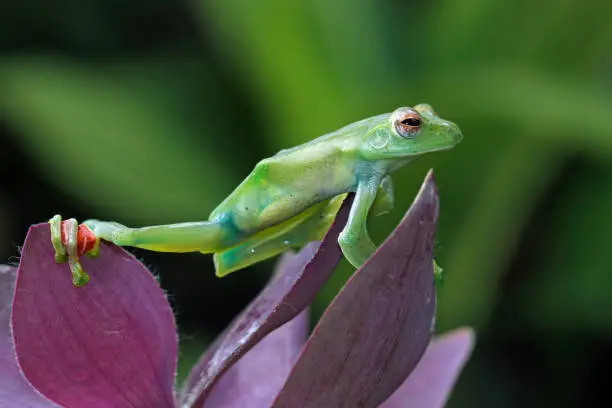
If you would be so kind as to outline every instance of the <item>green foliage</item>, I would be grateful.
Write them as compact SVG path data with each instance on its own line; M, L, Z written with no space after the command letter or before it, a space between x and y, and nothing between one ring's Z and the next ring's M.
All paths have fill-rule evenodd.
M128 59L118 56L103 62L35 54L25 58L9 52L0 61L0 115L46 176L59 187L109 218L138 224L203 219L262 156L305 141L350 122L400 106L428 102L462 127L465 139L454 151L429 157L394 176L397 198L396 211L372 222L372 236L383 240L410 204L427 169L433 165L441 196L438 261L445 271L445 281L439 293L439 330L469 324L486 329L504 292L504 279L518 263L525 281L508 302L531 330L591 330L612 338L610 323L612 259L607 243L611 240L612 172L612 16L608 0L519 1L441 0L436 2L378 1L200 0L190 13L207 49L189 46L190 41L157 45L158 49ZM318 308L329 301L352 271L345 263L320 297ZM523 242L530 242L535 256L523 259ZM585 178L571 176L578 160ZM486 361L481 372L491 374Z
M185 118L181 111L185 103L176 97L172 88L186 86L171 77L194 74L180 65L172 68L171 72L156 73L147 65L105 70L99 67L82 67L77 64L46 59L5 60L1 69L3 91L0 102L7 120L14 125L38 163L51 171L55 182L81 198L116 213L118 217L127 217L141 221L202 217L223 197L222 191L231 189L232 171L228 161L206 148L199 138L202 127L198 120ZM208 131L230 132L229 125L219 126L213 116L214 110L203 110ZM222 190L217 192L201 187L211 184ZM204 74L204 67L199 67L198 74ZM211 92L215 91L211 80Z

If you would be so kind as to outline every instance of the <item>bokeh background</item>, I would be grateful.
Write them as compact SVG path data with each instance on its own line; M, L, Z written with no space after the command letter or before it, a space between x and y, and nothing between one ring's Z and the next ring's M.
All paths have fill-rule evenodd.
M14 261L29 224L44 221L56 213L79 218L111 219L133 226L204 219L260 159L364 117L427 101L443 116L460 124L466 138L455 150L425 158L395 175L397 209L371 223L372 234L379 242L388 234L409 206L428 168L434 167L441 198L437 256L447 275L439 294L438 331L468 324L477 327L480 341L448 406L455 407L563 407L608 406L612 401L609 368L612 363L612 4L607 0L514 1L454 0L416 1L384 0L256 0L193 1L149 0L24 0L3 3L0 12L0 260ZM134 252L159 275L177 313L183 345L181 367L187 367L195 356L262 287L274 263L269 261L222 280L215 279L210 256ZM315 303L314 320L352 271L344 262Z

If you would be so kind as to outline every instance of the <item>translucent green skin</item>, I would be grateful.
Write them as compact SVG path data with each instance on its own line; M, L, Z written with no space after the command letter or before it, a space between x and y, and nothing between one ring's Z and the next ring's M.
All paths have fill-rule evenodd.
M97 237L124 246L134 246L163 252L193 252L213 253L217 275L222 276L292 248L300 247L310 241L320 239L333 220L346 194L354 191L355 197L346 226L339 237L339 243L345 257L356 267L360 266L376 248L367 233L366 220L370 213L379 214L390 210L393 204L393 192L389 173L427 153L453 148L463 138L458 126L437 116L429 104L420 104L411 109L420 115L421 124L417 134L401 136L394 124L398 114L410 108L399 108L395 111L361 120L299 146L281 151L269 158L260 161L239 186L211 213L208 221L135 228L129 228L117 223L92 220L84 221ZM57 250L62 251L57 236L51 235Z

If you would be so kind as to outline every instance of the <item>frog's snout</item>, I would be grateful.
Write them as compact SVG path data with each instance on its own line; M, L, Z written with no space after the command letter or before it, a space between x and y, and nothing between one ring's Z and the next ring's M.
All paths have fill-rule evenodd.
M444 133L446 134L446 137L451 144L454 145L458 144L463 139L463 135L458 125L452 122L448 121L444 121L442 125L444 129Z

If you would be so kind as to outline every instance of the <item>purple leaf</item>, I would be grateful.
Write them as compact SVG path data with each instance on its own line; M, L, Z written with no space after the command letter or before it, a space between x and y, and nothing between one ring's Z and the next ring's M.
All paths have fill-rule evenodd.
M413 204L401 222L380 247L352 277L327 309L307 343L273 406L277 408L296 407L302 408L319 407L375 408L392 394L410 374L421 358L431 338L435 311L435 296L433 284L433 242L438 212L438 196L431 171Z
M82 265L92 278L86 286L78 288L72 286L68 264L55 264L48 223L30 227L24 245L17 277L12 319L14 343L18 361L25 376L36 389L52 401L66 408L141 407L174 407L173 386L177 353L177 338L173 315L163 292L147 269L131 255L118 247L102 242L99 259L82 258Z
M267 286L215 341L192 370L185 384L181 398L181 407L201 407L215 384L228 369L249 350L269 333L293 318L306 308L328 279L342 255L337 240L338 236L346 221L354 197L351 193L345 200L332 225L320 245L310 244L295 257L283 265L284 271L279 271Z
M233 366L226 372L215 386L204 404L204 408L238 408L242 407L257 408L269 408L285 381L307 337L307 314L305 310L295 318L269 334L246 354Z
M22 375L17 364L12 342L12 338L10 330L10 315L11 305L13 298L14 285L16 274L16 268L4 265L0 265L0 406L5 407L10 406L24 408L54 408L56 405L47 400L36 392L28 383Z
M380 408L440 408L444 406L449 396L455 382L473 349L474 341L474 334L471 329L465 328L453 331L435 339L431 342L423 357L413 372L400 387Z

